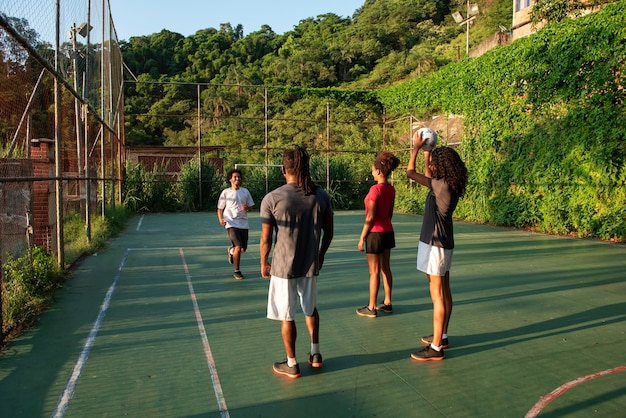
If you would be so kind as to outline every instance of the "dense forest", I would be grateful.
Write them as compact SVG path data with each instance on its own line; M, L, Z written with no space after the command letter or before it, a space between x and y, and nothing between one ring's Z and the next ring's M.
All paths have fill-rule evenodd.
M457 25L450 14L467 4L444 0L367 0L349 19L330 14L304 18L290 32L275 34L269 26L244 36L242 26L225 23L219 28L206 28L188 37L167 31L120 41L127 70L125 86L125 139L127 145L195 145L223 147L224 164L280 162L280 150L295 143L306 146L312 153L316 180L329 187L336 208L358 208L370 182L369 170L374 152L390 148L405 162L408 155L410 122L455 117L461 124L461 144L456 144L471 172L468 193L455 213L464 220L626 242L626 60L626 0L612 1L543 0L536 2L531 19L546 25L531 36L494 49L476 58L465 57L465 28ZM482 0L478 2L480 12L470 30L470 49L511 23L511 0ZM413 188L402 175L398 176L396 210L420 213L425 191ZM260 196L267 186L267 179L248 174L247 183ZM440 132L443 145L449 141L446 126ZM195 209L210 207L201 202Z
M349 19L331 13L302 19L290 32L276 35L268 25L244 37L241 25L222 24L219 28L207 28L187 37L165 30L149 36L132 37L121 45L125 62L138 82L127 82L126 95L126 142L131 145L197 145L197 113L200 106L202 145L224 145L229 147L229 163L258 160L263 154L257 151L265 145L264 119L268 119L271 148L278 148L295 141L314 149L326 147L325 121L329 107L332 121L332 149L353 150L381 148L383 110L378 101L368 92L406 80L427 75L464 57L465 31L452 20L451 13L466 3L448 0L367 0ZM512 3L508 0L495 0L481 3L482 13L472 29L472 46L498 31L498 25L510 25ZM193 83L203 83L200 92Z

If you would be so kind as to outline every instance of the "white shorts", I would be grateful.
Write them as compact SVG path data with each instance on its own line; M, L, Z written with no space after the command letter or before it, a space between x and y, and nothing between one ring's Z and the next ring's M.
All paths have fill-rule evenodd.
M452 260L453 250L430 245L420 241L418 246L417 259L417 269L429 275L438 276L443 277L450 269Z
M284 321L291 321L295 320L296 307L298 303L298 299L304 315L312 316L316 307L317 291L317 277L304 277L293 279L285 279L274 276L271 276L268 294L267 317L268 319Z

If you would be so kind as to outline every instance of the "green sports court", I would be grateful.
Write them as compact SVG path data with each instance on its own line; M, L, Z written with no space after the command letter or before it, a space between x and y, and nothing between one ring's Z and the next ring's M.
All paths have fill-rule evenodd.
M366 257L356 249L363 220L363 211L336 212L335 235L319 279L320 340L325 366L317 371L307 365L309 342L303 316L298 312L298 355L302 376L294 380L272 374L272 364L285 358L279 323L265 318L268 281L259 277L259 212L250 217L250 246L242 258L243 281L235 281L225 255L229 242L214 213L146 214L132 218L123 234L109 243L108 248L82 261L36 326L11 343L0 357L0 416L5 417L398 417L617 417L626 414L626 245L551 236L505 228L457 222L455 226L456 250L450 277L455 304L444 362L412 362L409 354L421 346L420 337L432 331L432 309L425 276L414 268L421 216L395 213L396 247L392 252L394 313L371 318L358 317L354 311L365 304L369 293Z

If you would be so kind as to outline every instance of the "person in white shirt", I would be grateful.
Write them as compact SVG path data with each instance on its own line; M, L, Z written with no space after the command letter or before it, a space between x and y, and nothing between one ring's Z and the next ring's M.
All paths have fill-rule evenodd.
M233 277L237 280L243 280L244 277L240 270L240 266L241 254L246 251L248 243L248 234L249 230L248 217L248 211L252 210L254 203L253 199L248 189L241 187L242 179L242 174L240 170L231 168L228 172L226 177L231 186L222 191L218 200L217 209L218 220L220 224L226 228L232 245L228 249L228 262L234 265L234 270Z

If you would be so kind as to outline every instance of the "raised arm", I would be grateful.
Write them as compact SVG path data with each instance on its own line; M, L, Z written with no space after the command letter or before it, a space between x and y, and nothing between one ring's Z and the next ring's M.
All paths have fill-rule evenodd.
M418 135L418 132L416 132L413 141L413 146L410 157L407 167L406 174L408 178L413 180L424 186L428 187L428 179L431 175L430 164L430 151L424 151L424 159L425 165L424 170L424 174L418 173L416 170L416 161L418 153L420 149L424 143L426 139Z

